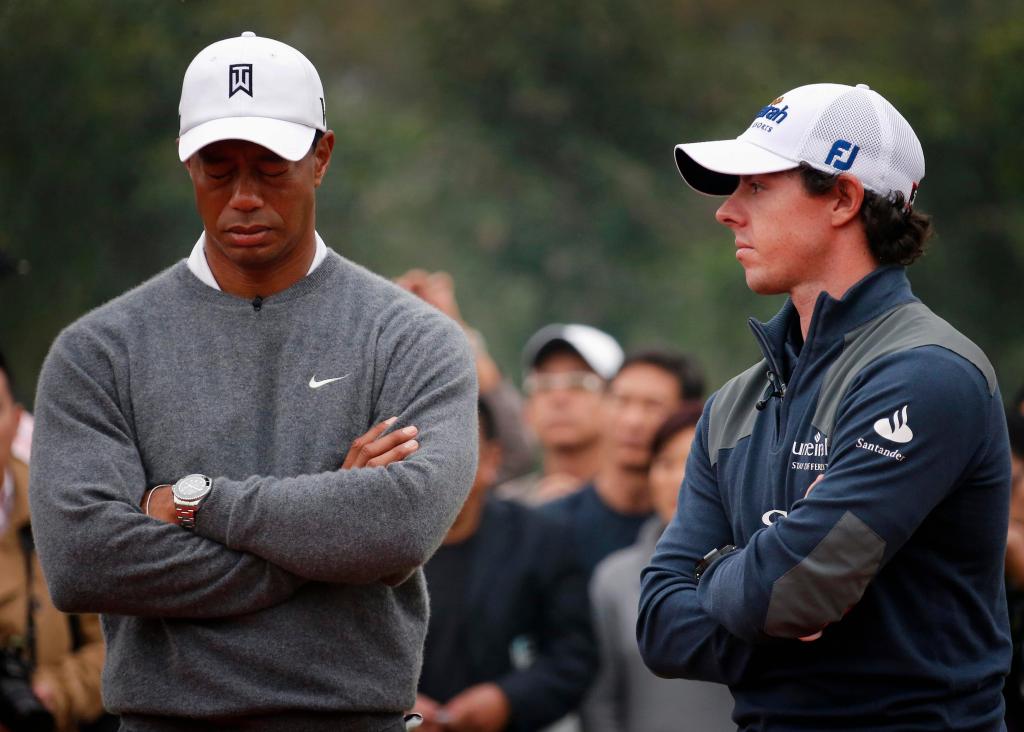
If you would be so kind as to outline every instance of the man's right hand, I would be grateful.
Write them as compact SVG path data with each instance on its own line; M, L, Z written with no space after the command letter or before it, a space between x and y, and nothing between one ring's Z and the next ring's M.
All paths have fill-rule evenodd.
M408 426L383 435L397 421L397 417L392 417L375 426L355 440L352 444L341 467L343 469L370 467L381 467L400 461L413 454L419 447L419 443L414 438L418 431L416 426Z

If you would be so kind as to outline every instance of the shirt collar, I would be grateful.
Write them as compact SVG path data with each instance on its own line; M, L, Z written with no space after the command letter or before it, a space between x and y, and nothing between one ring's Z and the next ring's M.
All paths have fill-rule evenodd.
M221 290L209 266L205 253L205 232L203 232L198 239L186 261L189 270L203 283L216 290ZM327 254L327 247L319 234L315 232L316 247L314 256L306 276L312 273L324 260Z
M918 300L912 293L904 266L891 265L878 267L849 288L840 299L833 298L826 292L820 293L815 305L807 338L822 343L844 338L849 332L899 305ZM783 355L790 348L793 356L800 354L805 346L799 327L799 316L791 300L787 299L780 311L770 321L760 324L775 354Z

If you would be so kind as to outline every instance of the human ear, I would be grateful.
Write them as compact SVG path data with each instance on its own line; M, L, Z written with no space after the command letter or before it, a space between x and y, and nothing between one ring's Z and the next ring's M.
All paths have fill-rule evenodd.
M840 227L845 225L857 217L863 204L865 192L862 184L857 177L847 174L842 174L837 178L832 191L832 199L831 222L833 226Z
M318 187L321 183L328 169L335 141L335 136L332 130L328 130L318 142L314 155L314 185Z

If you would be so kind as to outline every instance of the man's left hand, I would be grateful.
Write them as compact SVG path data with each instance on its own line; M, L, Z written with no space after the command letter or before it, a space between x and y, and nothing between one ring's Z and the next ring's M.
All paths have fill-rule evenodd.
M442 709L438 716L444 720L445 729L455 732L499 732L505 729L509 719L510 711L508 699L499 687L492 683L485 683L468 688L449 701Z

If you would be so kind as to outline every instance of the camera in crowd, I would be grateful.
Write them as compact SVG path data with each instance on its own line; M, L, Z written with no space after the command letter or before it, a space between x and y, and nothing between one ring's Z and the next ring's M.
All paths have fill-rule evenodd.
M55 720L33 691L31 683L31 666L16 649L3 649L0 653L0 726L6 727L11 732L52 732L55 727Z

